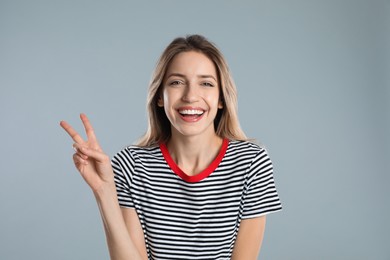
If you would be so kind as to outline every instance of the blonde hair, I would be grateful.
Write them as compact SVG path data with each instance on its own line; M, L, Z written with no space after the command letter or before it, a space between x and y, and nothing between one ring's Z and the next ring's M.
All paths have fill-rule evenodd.
M237 93L235 84L230 74L228 66L222 54L215 45L202 36L198 35L188 35L190 36L176 38L167 46L158 61L150 82L147 99L148 125L147 131L140 139L136 145L145 147L156 145L161 142L167 142L171 136L171 126L163 108L157 106L157 101L160 95L164 76L171 61L176 55L182 52L194 51L199 52L207 56L216 66L221 94L221 99L223 106L218 112L214 122L214 126L216 130L216 134L221 137L233 140L248 140L241 128L238 120L237 107Z

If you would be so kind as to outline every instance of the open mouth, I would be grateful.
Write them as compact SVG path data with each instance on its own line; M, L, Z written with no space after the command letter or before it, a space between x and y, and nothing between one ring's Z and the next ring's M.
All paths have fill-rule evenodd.
M205 111L204 110L196 109L179 109L178 111L182 118L186 120L193 121L201 118Z
M183 110L179 110L179 113L183 116L199 116L203 114L205 112L202 110L193 110L185 109Z

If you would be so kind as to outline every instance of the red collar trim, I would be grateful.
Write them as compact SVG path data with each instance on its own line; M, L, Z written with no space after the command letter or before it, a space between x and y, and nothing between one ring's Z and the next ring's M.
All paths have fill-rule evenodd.
M209 176L212 172L214 172L222 160L225 154L228 147L229 141L228 139L223 139L222 147L221 148L216 158L211 163L208 167L201 172L193 176L188 175L179 168L179 167L174 161L170 155L169 152L165 143L160 143L160 149L167 163L174 173L176 174L182 179L187 182L193 183L198 182L204 179Z

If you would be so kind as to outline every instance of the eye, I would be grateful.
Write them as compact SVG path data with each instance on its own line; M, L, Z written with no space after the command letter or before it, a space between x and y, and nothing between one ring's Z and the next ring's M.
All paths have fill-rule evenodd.
M212 83L208 82L203 82L202 85L208 87L213 87L214 85Z
M169 84L170 86L174 86L182 84L182 82L178 80L173 80L175 81L171 81Z

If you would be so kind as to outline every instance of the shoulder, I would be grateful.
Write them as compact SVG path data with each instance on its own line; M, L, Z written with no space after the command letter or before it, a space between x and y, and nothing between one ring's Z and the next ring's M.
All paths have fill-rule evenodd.
M226 153L226 161L235 161L241 164L246 164L249 169L253 169L259 170L259 168L268 167L272 167L272 162L265 147L264 146L251 141L246 141L230 140L229 147Z
M145 147L141 146L131 145L126 147L122 150L125 150L132 153L137 154L148 154L152 155L159 152L160 150L159 146L158 145Z
M251 141L231 140L230 140L228 148L228 152L235 154L243 154L241 153L250 154L255 154L262 153L266 154L267 152L264 146Z
M129 174L131 177L136 171L136 169L143 168L151 169L149 168L157 165L161 165L162 156L160 150L158 146L150 147L141 147L132 145L124 148L114 155L111 160L111 164L113 168L115 174L118 175Z
M134 160L140 158L146 158L161 157L161 152L159 146L143 147L132 145L128 146L127 146L121 150L113 156L113 161L120 159Z

